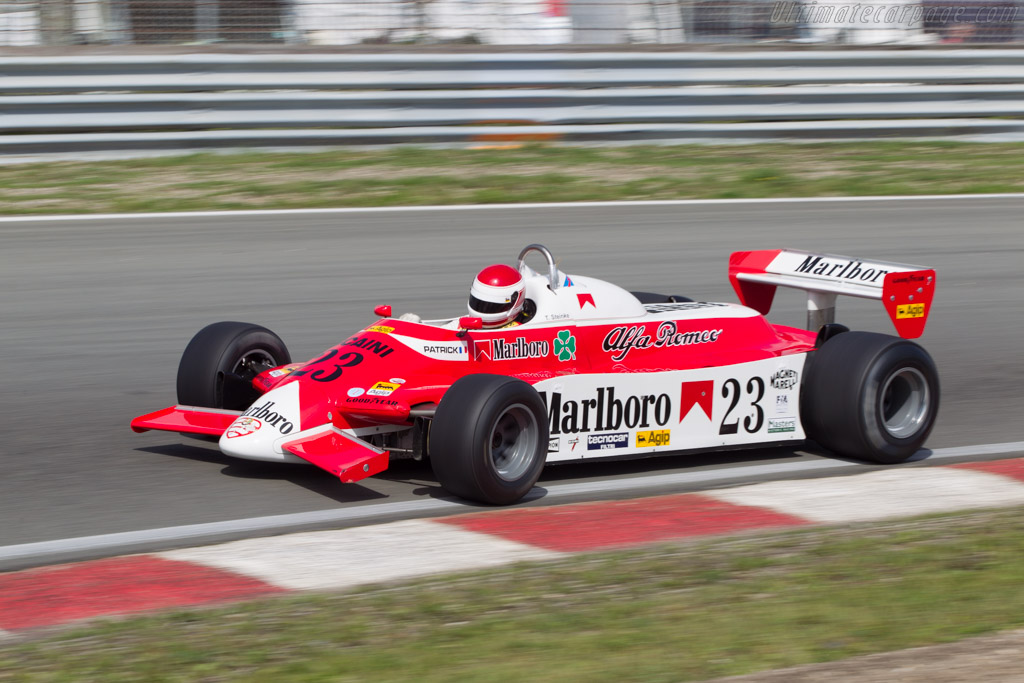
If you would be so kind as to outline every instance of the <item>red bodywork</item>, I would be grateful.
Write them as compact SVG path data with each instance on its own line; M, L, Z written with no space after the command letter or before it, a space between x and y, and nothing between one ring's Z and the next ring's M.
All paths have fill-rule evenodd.
M734 305L697 302L644 308L626 291L593 279L556 274L546 288L533 294L557 299L558 309L525 325L492 330L460 329L390 318L390 306L377 307L376 313L386 316L310 361L268 370L252 380L256 390L278 396L290 385L296 385L297 414L278 414L281 405L255 405L243 413L176 406L133 419L134 431L151 429L224 436L221 442L262 429L281 433L275 442L278 454L287 451L351 483L387 468L389 453L354 435L382 426L413 427L416 417L430 417L450 386L464 375L484 373L515 377L531 384L574 375L616 376L635 386L637 375L684 374L670 400L680 402L677 429L695 406L710 420L717 379L708 371L813 351L817 332L770 324L763 316L770 308L776 286L799 287L833 300L836 293L881 299L902 337L915 337L922 333L934 292L934 271L911 267L779 250L733 253L728 274L742 302L762 315ZM796 426L777 431L796 433Z

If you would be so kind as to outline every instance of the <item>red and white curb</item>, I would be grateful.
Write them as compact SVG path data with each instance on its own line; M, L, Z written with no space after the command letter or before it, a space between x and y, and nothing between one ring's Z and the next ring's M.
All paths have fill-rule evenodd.
M899 468L849 476L763 483L705 492L622 501L496 510L431 520L413 520L333 531L309 532L0 574L0 640L11 637L12 632L100 616L242 600L300 590L332 590L413 577L493 567L516 562L555 559L577 552L748 530L882 520L944 511L1024 505L1024 458L938 467Z

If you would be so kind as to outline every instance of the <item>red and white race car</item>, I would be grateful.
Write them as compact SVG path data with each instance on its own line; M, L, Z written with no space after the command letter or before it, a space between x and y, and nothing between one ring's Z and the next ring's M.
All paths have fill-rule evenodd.
M216 437L227 455L256 460L311 463L351 483L386 470L391 454L429 459L441 486L460 497L491 504L511 504L526 495L548 462L772 445L811 439L844 456L886 463L903 462L919 449L932 429L939 404L938 372L927 351L909 340L922 334L935 290L934 269L785 250L737 252L730 257L729 277L743 305L630 292L602 280L560 272L546 247L531 244L521 252L517 264L535 312L528 322L512 327L484 330L479 316L421 322L391 317L390 305L374 309L382 318L306 363L293 363L281 338L261 326L235 322L214 323L200 331L186 347L177 376L178 405L133 419L131 428L139 433L152 429ZM832 322L837 294L882 300L900 337L850 330ZM765 318L778 285L807 290L809 331L772 324ZM523 260L534 251L547 260L547 273L534 272Z

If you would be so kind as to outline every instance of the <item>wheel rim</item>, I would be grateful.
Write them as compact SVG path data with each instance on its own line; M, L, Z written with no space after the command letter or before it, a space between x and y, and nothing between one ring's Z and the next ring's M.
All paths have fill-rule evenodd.
M488 451L494 472L504 481L514 481L520 478L529 470L536 452L539 434L539 428L535 415L523 404L513 404L505 409L498 418L491 432L488 444Z
M880 407L883 426L891 436L902 439L910 437L918 433L928 417L930 405L930 396L927 381L922 373L914 368L900 368L887 379L882 390Z

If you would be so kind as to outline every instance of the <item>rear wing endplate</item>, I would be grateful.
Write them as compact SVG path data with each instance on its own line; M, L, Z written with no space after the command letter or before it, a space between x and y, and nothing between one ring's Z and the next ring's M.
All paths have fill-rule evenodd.
M904 338L916 338L922 335L930 311L935 289L935 270L924 267L791 250L737 251L730 256L729 279L742 303L764 314L769 313L777 286L783 286L808 291L808 330L816 331L824 324L834 322L836 296L843 295L882 301L899 335Z

